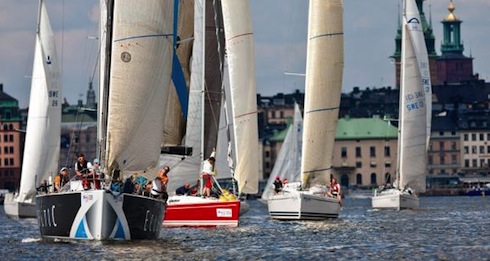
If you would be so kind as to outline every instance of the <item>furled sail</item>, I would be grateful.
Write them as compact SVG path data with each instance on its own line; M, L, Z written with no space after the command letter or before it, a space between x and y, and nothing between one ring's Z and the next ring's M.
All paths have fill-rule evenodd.
M324 184L328 182L331 173L333 148L339 111L344 60L343 55L343 8L341 0L310 0L309 12L307 54L304 112L304 122L301 170L302 175L301 179L304 187L319 183Z
M43 1L40 4L38 28L36 39L32 77L28 118L20 187L18 200L23 201L34 196L39 185L50 176L56 175L59 155L61 116L61 104L60 67L55 49L55 43L54 34L51 27L47 11Z
M144 5L137 1L114 1L113 13L112 48L111 54L107 130L107 165L109 174L112 170L131 171L140 171L156 166L160 153L160 143L162 139L168 87L170 85L173 38L173 25L174 1L147 0Z
M402 32L401 83L400 92L400 112L399 133L398 164L399 188L402 189L409 187L419 192L425 192L425 178L427 162L427 141L427 128L426 128L428 117L426 93L427 86L422 79L429 79L428 75L422 77L422 73L429 73L424 68L428 70L427 53L425 49L425 60L424 57L424 48L420 47L425 44L422 34L422 26L416 5L414 0L407 0L403 19ZM419 58L426 61L419 61Z
M257 119L257 107L255 78L254 55L254 42L250 12L249 1L222 1L222 5L225 34L231 94L232 111L234 126L235 150L236 160L235 179L237 180L239 192L253 194L258 192L258 163L259 159Z

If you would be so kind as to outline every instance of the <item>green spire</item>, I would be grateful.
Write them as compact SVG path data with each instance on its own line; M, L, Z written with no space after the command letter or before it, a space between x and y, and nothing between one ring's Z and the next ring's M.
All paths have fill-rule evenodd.
M461 31L460 26L462 22L460 19L458 19L454 13L455 8L454 4L452 0L450 2L448 8L449 14L444 18L442 22L443 26L443 40L441 46L441 52L443 53L450 52L455 53L462 54L464 50L464 46L461 42Z

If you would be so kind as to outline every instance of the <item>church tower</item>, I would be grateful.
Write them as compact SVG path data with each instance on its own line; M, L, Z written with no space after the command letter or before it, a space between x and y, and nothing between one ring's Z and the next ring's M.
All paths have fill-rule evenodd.
M441 46L441 55L438 59L437 63L438 77L438 81L440 84L453 83L460 83L460 81L471 80L473 79L473 66L472 62L473 58L469 58L463 55L464 47L461 40L461 25L462 21L456 17L454 13L455 7L453 0L451 0L448 7L449 13L442 21L443 27L443 40Z
M93 84L91 80L89 83L89 88L87 92L86 99L87 99L86 106L86 107L95 109L96 107L96 99L95 92L93 89Z
M432 21L428 22L427 21L423 8L423 0L416 0L417 5L420 15L426 45L428 54L429 64L431 79L431 83L433 84L437 82L437 54L435 48L435 38L433 34L432 25ZM395 52L390 58L394 59L395 64L396 82L396 87L399 88L400 86L400 71L401 51L402 29L402 25L400 15L398 21L398 27L397 34L395 38Z

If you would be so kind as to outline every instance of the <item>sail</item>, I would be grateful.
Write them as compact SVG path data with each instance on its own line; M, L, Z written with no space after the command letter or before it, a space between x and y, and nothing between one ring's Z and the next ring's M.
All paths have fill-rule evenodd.
M203 124L203 94L205 81L204 46L205 36L204 38L205 24L204 9L206 4L205 0L195 0L194 7L194 37L192 51L190 83L189 95L188 114L186 126L185 146L192 147L193 154L184 158L180 156L163 154L160 159L160 165L168 165L171 169L171 173L179 173L171 178L167 187L169 191L173 191L187 182L194 184L199 179L201 163L206 155L201 155L201 144Z
M156 166L160 153L160 142L163 136L164 121L167 97L167 89L170 84L173 40L173 1L147 0L144 5L136 1L114 1L113 13L112 44L110 67L109 94L107 128L107 161L108 173L117 169L124 171L141 171Z
M174 65L177 62L183 73L183 79L173 79L168 90L168 97L165 122L164 127L164 134L163 143L166 145L180 145L185 133L185 121L181 106L181 102L177 93L176 88L185 88L187 93L190 80L190 58L192 54L192 49L193 23L188 21L192 21L194 16L194 0L180 0L178 3L178 17L173 20L177 22L176 34L177 36L177 42L174 47L176 56L178 61L174 61Z
M328 180L331 173L333 148L339 111L343 68L344 63L343 56L343 8L341 0L310 0L309 15L305 93L304 122L301 173L302 184L307 187L315 183L325 184Z
M60 69L56 52L54 34L52 30L46 8L41 0L39 10L39 21L35 47L32 77L28 118L20 187L18 200L23 201L34 196L39 185L50 176L56 175L58 163L60 140L61 112L61 102Z
M399 188L402 189L409 187L419 192L425 192L425 178L427 162L427 131L426 127L427 123L427 103L425 87L422 80L422 77L414 42L422 40L424 38L414 37L412 33L421 30L422 26L417 18L412 16L414 12L410 13L406 12L403 19L402 32L402 42L401 73L400 108L398 162L399 174ZM413 0L408 0L405 7L407 12L411 7L417 9Z
M430 77L430 71L428 58L428 54L424 36L422 22L417 6L416 2L412 0L407 0L405 10L407 19L408 31L412 37L412 41L416 57L418 62L418 66L420 71L422 83L424 87L425 94L426 100L426 105L425 107L427 112L426 116L427 142L427 149L429 144L431 130L432 96L431 84Z
M236 161L235 178L238 183L238 188L240 193L254 194L258 192L259 164L258 134L257 121L257 109L254 58L254 42L250 12L249 1L222 1L222 7L225 32L231 94L232 111L234 126L235 148Z
M273 192L273 183L276 177L280 177L281 181L287 178L289 182L299 182L301 174L301 151L303 127L303 121L299 107L297 103L294 104L294 115L293 122L289 127L285 138L275 162L273 168L262 195L262 199L267 200L269 199Z

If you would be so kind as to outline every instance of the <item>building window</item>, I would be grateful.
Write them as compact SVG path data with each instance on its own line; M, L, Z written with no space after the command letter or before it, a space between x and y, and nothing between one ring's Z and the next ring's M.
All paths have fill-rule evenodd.
M346 158L347 156L347 147L341 147L341 156L342 158Z
M362 185L362 176L359 172L356 176L356 184L358 185Z
M371 185L377 185L377 180L376 173L372 173L370 178L371 180Z
M356 162L356 168L362 168L362 162Z
M370 167L372 168L376 168L377 164L377 163L373 161L371 162L370 163Z
M468 134L464 134L464 141L468 141Z
M471 148L472 154L477 154L477 146L472 146Z
M485 167L485 159L480 159L480 167Z
M443 165L445 164L445 159L444 155L440 155L440 164Z
M479 134L479 139L480 141L484 141L484 134L482 133Z
M439 134L440 136L444 136L444 132L442 131L440 131Z
M3 140L4 138L4 142L8 142L8 135L5 134L3 137L4 137Z
M8 154L8 147L4 147L4 154Z
M479 146L479 153L481 154L485 154L485 147L483 146Z
M270 168L270 163L268 162L265 163L265 168L268 169Z
M452 154L451 157L451 164L457 164L457 155L456 154Z
M6 157L4 160L4 166L8 166L8 160Z
M433 164L433 157L434 156L430 155L428 157L428 164L431 165Z
M472 167L475 167L476 169L477 165L477 159L473 159L472 162Z
M439 149L440 151L444 151L444 142L442 141L440 142L439 143Z
M469 168L469 159L465 159L465 168Z
M451 150L456 150L456 142L452 142L451 145Z
M12 142L14 141L14 135L10 134L12 135L9 135L9 141Z
M385 168L390 168L391 167L391 163L389 162L385 162Z
M361 157L361 147L356 147L356 156L357 158Z
M490 155L490 146L487 146L487 153L489 153Z
M391 178L391 174L389 173L385 173L385 182L386 184L390 184L392 183Z
M476 141L476 134L474 133L472 134L471 135L472 141Z
M464 154L469 154L469 147L468 146L464 146Z
M456 133L457 132L453 131L452 130L451 135L455 136L453 135L456 135Z
M490 133L487 133L487 141L490 141Z
M10 147L9 148L9 153L12 154L14 153L14 147L12 146Z
M265 152L265 157L268 158L270 157L270 152L268 151Z
M384 156L386 157L390 157L391 156L390 153L391 155L390 151L390 147L389 146L385 146L384 149Z
M429 142L429 146L428 150L431 151L433 150L432 142Z
M14 159L12 158L9 159L9 163L12 167L14 164Z
M370 149L370 157L376 157L376 148L373 146L371 146Z

